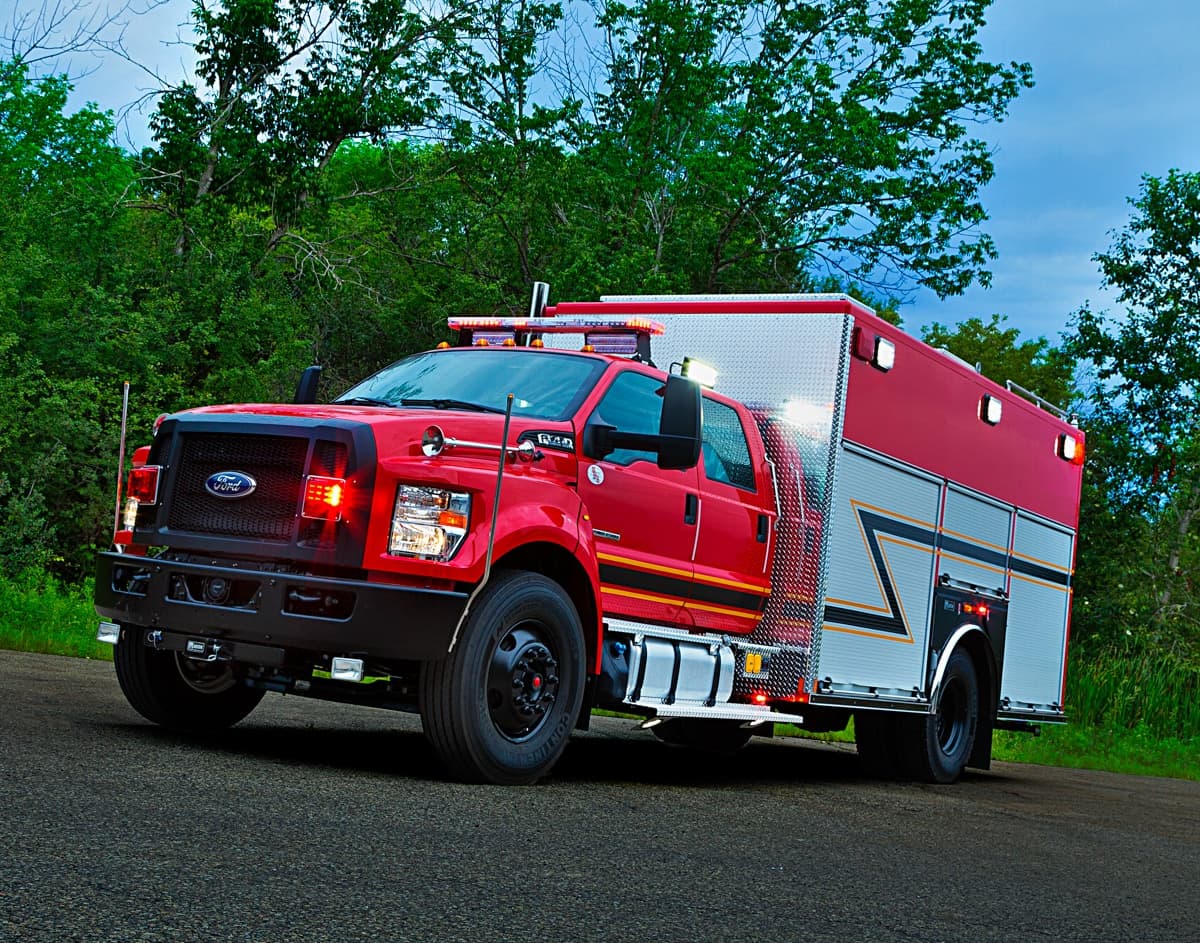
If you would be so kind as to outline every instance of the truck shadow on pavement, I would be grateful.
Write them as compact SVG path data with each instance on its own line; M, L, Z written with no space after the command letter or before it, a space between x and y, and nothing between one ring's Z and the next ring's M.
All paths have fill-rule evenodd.
M853 745L833 745L789 739L756 739L736 753L707 752L661 744L650 733L614 727L610 721L608 728L575 735L555 769L541 782L568 784L600 783L669 785L684 787L745 786L799 783L818 785L880 782L862 772ZM280 763L314 772L329 770L354 775L368 775L448 782L448 773L413 718L405 718L405 729L339 728L322 725L289 726L263 725L250 721L217 735L185 735L142 724L117 725L120 735L144 741L158 749L200 751L215 755L234 756L248 763ZM972 771L965 774L963 780L1004 778Z

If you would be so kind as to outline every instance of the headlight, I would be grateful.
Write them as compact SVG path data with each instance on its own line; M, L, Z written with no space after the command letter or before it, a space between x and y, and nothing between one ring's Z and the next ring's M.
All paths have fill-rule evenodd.
M398 488L394 508L388 547L389 554L420 557L425 559L446 560L452 557L466 535L469 522L470 496L466 493L401 484Z

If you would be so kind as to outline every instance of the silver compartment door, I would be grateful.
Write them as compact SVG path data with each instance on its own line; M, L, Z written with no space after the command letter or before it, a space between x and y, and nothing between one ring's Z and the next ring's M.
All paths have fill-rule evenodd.
M1012 559L1011 587L1000 701L1008 700L1010 708L1016 710L1052 710L1061 705L1067 628L1071 593L1071 570L1074 552L1074 534L1063 527L1018 511Z
M923 690L935 564L935 542L942 487L939 480L848 446L840 463L835 512L829 550L824 619L817 676L828 692L850 696L911 696L915 688Z

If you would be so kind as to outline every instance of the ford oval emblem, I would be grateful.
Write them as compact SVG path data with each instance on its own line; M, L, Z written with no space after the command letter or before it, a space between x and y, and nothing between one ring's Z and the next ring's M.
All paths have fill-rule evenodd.
M221 498L243 498L254 492L257 486L256 480L249 475L238 471L222 471L210 475L206 480L204 485L207 492L214 496Z

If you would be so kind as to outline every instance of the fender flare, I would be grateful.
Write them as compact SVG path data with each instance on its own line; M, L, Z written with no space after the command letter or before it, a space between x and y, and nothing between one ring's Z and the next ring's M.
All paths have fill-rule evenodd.
M941 652L930 687L930 714L936 715L939 709L943 682L946 668L953 654L965 640L975 635L980 636L985 657L987 670L990 674L989 687L995 687L996 671L995 659L987 633L980 626L973 624L965 624L958 627L951 635ZM990 705L988 711L994 710L994 705Z

